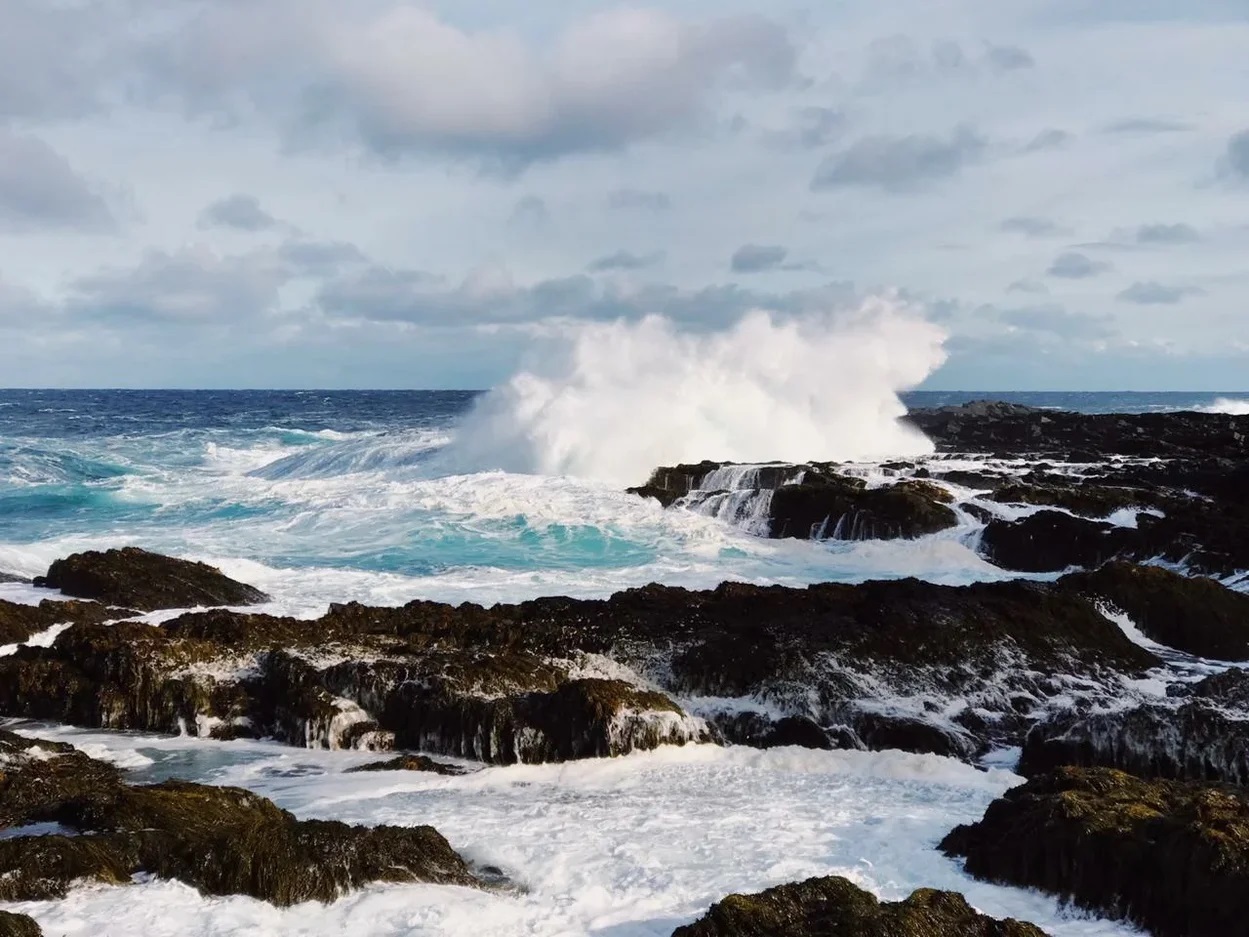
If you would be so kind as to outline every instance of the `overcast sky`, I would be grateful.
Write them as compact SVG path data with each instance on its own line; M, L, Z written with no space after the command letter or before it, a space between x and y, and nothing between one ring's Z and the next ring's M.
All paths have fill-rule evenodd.
M757 306L796 316L888 287L924 304L949 334L950 361L928 384L943 389L1249 389L1249 9L1243 0L860 0L813 4L694 0L624 7L583 0L436 0L0 0L0 386L485 387L506 376L529 344L572 320L666 314L691 329L719 329Z

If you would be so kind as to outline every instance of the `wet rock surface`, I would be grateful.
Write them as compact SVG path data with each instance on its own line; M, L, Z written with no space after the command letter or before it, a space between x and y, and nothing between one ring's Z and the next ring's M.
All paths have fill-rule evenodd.
M1249 914L1249 792L1227 786L1145 779L1109 769L1063 768L1017 787L992 804L980 822L956 828L940 846L948 854L965 858L967 872L985 880L1042 889L1096 912L1126 919L1161 937L1211 937L1242 933Z
M350 769L346 773L409 771L437 774L447 776L458 776L466 773L464 769L457 766L438 762L425 756L408 754L385 761L371 763Z
M883 902L842 877L823 877L773 888L758 894L730 896L715 904L701 920L677 929L672 937L1046 937L1035 925L1012 920L996 920L975 911L960 894L921 888L902 902Z
M80 553L54 562L45 576L34 581L36 585L60 590L67 595L145 611L216 606L242 606L263 603L269 598L254 587L233 580L211 566L152 553L128 546L124 549Z
M208 895L246 895L283 906L309 900L328 901L373 882L420 882L467 885L479 884L462 859L432 827L354 827L331 821L299 821L267 800L248 791L174 781L131 787L118 770L66 745L28 739L0 729L0 828L11 834L0 840L0 902L57 899L81 881L125 886L139 872L181 881ZM55 831L22 836L22 828L53 824Z
M31 637L56 625L71 623L95 623L131 617L134 613L126 609L115 609L93 602L43 600L39 605L29 605L0 600L0 645L23 643Z
M798 589L727 584L705 593L652 585L594 601L553 598L491 608L417 601L398 609L340 604L314 622L220 610L186 614L156 627L137 622L74 625L47 648L24 648L0 661L0 714L98 727L187 733L218 738L265 736L306 747L413 750L503 764L556 761L619 754L666 744L710 741L817 747L897 748L971 758L995 745L1022 743L1025 732L1053 707L1070 707L1072 698L1118 700L1123 678L1159 665L1159 660L1127 639L1087 598L1064 585L1012 582L954 587L904 580Z
M26 915L0 911L0 937L42 937L42 931L37 922L33 919Z

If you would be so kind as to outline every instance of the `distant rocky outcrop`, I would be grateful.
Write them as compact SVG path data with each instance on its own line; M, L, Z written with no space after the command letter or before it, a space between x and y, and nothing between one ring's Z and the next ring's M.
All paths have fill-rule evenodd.
M1223 937L1244 932L1249 915L1249 792L1225 786L1144 779L1109 769L1063 768L1013 789L990 806L981 822L956 828L940 845L950 855L965 857L967 872L986 880L1047 891L1092 911L1128 920L1161 937Z
M54 562L45 576L35 580L35 585L62 590L63 594L146 611L185 608L252 605L268 601L268 596L253 587L227 577L217 569L208 565L164 556L132 547L122 549L80 553Z
M66 745L26 739L0 729L0 827L8 833L0 842L0 901L34 901L63 897L73 885L85 881L124 886L139 872L182 881L209 895L246 895L283 906L311 900L328 901L373 882L422 882L463 885L479 884L462 859L434 828L358 827L330 821L299 821L267 800L247 791L174 781L131 787L116 769ZM21 836L25 828L39 832Z
M1045 933L1034 925L1013 920L997 920L977 912L957 893L922 889L900 902L880 902L875 896L841 877L823 877L781 886L753 895L732 895L713 905L704 917L692 924L678 928L671 937L1045 937Z

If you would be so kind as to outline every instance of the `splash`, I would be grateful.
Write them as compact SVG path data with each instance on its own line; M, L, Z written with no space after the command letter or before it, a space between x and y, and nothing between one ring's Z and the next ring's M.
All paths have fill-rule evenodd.
M640 484L658 466L709 459L742 462L870 459L915 456L932 451L932 444L918 431L897 421L906 411L897 393L917 385L944 361L943 332L894 296L872 297L855 309L789 319L758 310L747 315L726 331L708 334L682 331L663 317L581 326L566 334L554 350L484 396L466 418L446 455L463 470L494 470L590 478L617 485Z
M1200 412L1240 416L1249 415L1249 399L1218 398L1213 403L1196 408Z

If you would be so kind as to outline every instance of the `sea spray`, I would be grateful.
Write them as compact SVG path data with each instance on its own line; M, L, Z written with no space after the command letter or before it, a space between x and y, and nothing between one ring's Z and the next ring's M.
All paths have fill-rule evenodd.
M463 471L500 470L548 475L573 475L619 486L642 483L656 466L709 459L742 462L870 459L914 456L933 451L930 441L898 419L907 411L897 394L920 383L945 360L942 329L925 320L919 310L890 295L869 298L856 308L800 317L785 317L763 311L751 312L727 330L713 333L685 331L661 317L577 326L512 378L479 399L443 456L448 466Z

